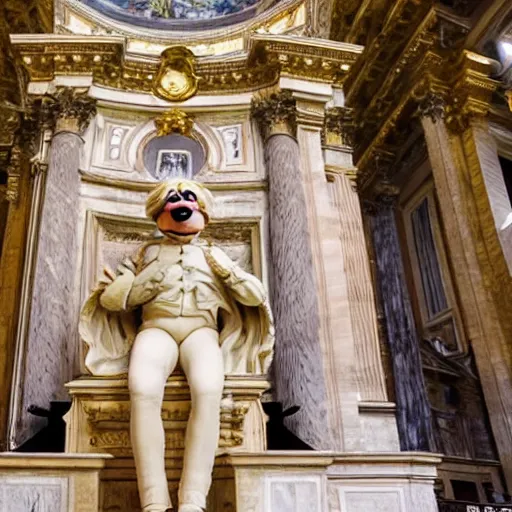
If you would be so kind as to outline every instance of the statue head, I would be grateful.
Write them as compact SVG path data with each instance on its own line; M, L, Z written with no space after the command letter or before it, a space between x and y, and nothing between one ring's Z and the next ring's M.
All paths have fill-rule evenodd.
M172 179L158 184L149 195L146 202L146 214L155 220L160 231L168 237L183 243L187 243L203 230L209 221L213 202L213 196L203 185L197 182L183 179Z

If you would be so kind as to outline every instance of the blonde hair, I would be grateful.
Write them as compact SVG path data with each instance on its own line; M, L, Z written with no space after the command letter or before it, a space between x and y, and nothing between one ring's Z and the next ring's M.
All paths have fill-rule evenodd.
M179 192L189 190L196 195L198 204L201 212L204 216L207 224L209 221L213 205L214 199L210 191L200 183L191 180L181 179L180 178L165 181L157 185L150 193L146 201L146 215L155 220L163 209L172 190Z

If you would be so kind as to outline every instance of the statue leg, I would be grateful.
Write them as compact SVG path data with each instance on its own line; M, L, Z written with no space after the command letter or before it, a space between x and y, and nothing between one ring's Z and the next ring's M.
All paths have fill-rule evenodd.
M209 328L201 328L189 335L180 346L180 361L187 378L191 394L191 411L187 426L185 451L183 467L179 490L180 512L198 512L206 508L206 497L211 484L212 473L216 449L218 445L220 422L220 405L224 382L223 360L217 332Z
M178 359L178 346L174 339L162 329L150 328L139 333L135 339L130 358L128 380L131 404L131 442L135 460L140 500L143 512L159 512L167 510L171 505L165 469L165 442L161 411L165 382L175 367Z

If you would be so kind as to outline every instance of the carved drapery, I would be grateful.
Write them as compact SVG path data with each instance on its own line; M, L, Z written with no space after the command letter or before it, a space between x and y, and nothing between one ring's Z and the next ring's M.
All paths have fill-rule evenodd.
M80 133L95 112L95 103L84 92L71 89L61 89L53 96L44 98L41 104L41 121L43 126L56 126L50 149L41 209L36 213L34 235L37 240L37 255L34 259L34 265L24 279L33 280L30 297L24 297L29 308L18 328L17 347L17 367L14 381L10 433L11 448L24 442L36 432L41 425L39 420L26 414L27 407L33 404L47 408L50 400L65 398L64 383L73 377L77 365L76 306L73 302L73 295L76 262L79 186L80 180L78 172L81 148L83 143Z
M306 199L303 188L297 141L289 135L294 129L294 102L289 92L273 94L253 105L253 115L259 121L265 141L264 151L269 183L269 195L272 287L271 293L276 329L276 342L272 376L275 399L283 403L284 407L299 405L302 409L289 419L289 426L296 435L315 448L329 448L328 423L322 361L319 343L319 317L316 288L306 212Z

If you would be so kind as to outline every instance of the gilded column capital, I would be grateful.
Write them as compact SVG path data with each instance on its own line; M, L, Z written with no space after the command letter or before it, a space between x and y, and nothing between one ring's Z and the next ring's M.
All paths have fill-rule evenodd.
M420 117L425 117L429 118L434 122L444 119L445 115L446 101L445 97L441 94L434 92L429 92L420 100L417 109L417 115Z
M441 80L424 79L417 86L412 96L418 103L418 112L421 118L430 118L434 123L442 119L452 133L461 133L467 129L473 117L483 117L487 115L492 101L492 96L499 86L499 82L490 78L494 65L492 60L469 51L464 50L458 63L454 66L455 72L455 78L447 77Z
M296 103L291 91L287 90L278 90L280 91L260 95L254 98L252 106L252 116L258 123L264 139L275 134L286 134L295 136L296 130Z
M78 133L82 132L87 126L92 117L96 114L96 101L88 96L86 91L72 88L62 88L52 95L48 95L44 97L41 105L41 118L42 124L50 127L54 127L56 131L68 131Z
M325 110L324 133L324 144L332 146L353 147L355 131L354 114L353 109L346 107L333 107Z
M7 180L6 199L13 204L17 204L19 199L19 194L21 178L21 169L22 151L19 145L15 144L12 149L11 152L9 164L7 168Z
M0 146L11 146L14 142L17 130L21 125L21 114L13 107L12 109L10 105L0 106Z

